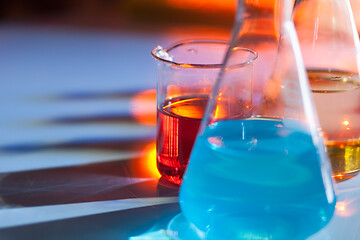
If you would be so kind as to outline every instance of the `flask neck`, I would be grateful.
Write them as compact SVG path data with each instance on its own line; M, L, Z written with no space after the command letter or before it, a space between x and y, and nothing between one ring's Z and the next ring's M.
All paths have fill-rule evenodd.
M250 47L266 42L270 42L277 41L279 36L277 25L276 12L276 4L277 0L260 1L254 0L239 0L238 2L239 6L243 7L242 17L243 21L243 26L239 33L238 37L241 44L247 46L250 44Z
M291 20L292 8L294 4L294 0L238 0L238 4L244 8L242 13L243 25L239 35L240 38L246 37L242 40L246 42L246 38L250 38L247 40L251 42L270 41L278 41L280 35L282 24L286 21Z

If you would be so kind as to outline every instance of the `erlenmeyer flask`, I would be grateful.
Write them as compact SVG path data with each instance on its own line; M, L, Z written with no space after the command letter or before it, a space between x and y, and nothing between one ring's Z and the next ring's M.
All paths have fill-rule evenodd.
M304 239L323 227L333 215L335 204L335 197L329 164L322 139L317 129L317 119L312 107L312 102L308 82L302 60L293 23L290 21L292 6L288 0L271 1L239 0L239 7L244 7L243 15L245 20L254 17L251 13L257 13L256 17L271 18L274 31L279 29L273 38L264 38L263 46L271 48L272 55L267 55L262 64L270 62L271 70L268 74L258 74L254 81L263 81L257 87L244 89L234 88L235 84L252 81L237 73L231 67L232 53L221 78L216 84L195 143L180 191L180 204L184 217L198 229L206 239ZM273 4L260 14L261 3ZM266 43L270 39L276 48L274 50ZM253 96L245 105L244 96ZM238 43L242 46L241 37L245 35L240 32Z
M302 0L295 5L293 17L298 36L305 65L309 78L311 87L321 126L324 133L327 149L332 165L335 178L341 181L356 175L360 169L360 80L359 75L360 59L359 38L356 29L350 5L349 0Z

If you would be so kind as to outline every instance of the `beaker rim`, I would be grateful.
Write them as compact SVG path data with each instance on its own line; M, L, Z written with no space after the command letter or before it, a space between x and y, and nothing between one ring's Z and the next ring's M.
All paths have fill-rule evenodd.
M205 64L197 63L189 63L179 62L172 60L166 59L162 57L157 55L156 52L159 48L161 46L156 46L158 47L153 48L151 52L151 54L155 59L168 64L179 67L188 68L221 68L223 65L223 63L212 64L204 63ZM189 44L197 44L197 43L201 44L205 43L206 44L220 44L229 45L230 43L229 41L213 39L187 39L189 40L185 40L179 41L171 45L166 48L162 49L166 53L180 46L186 45ZM255 61L258 57L258 53L254 50L249 48L243 47L237 47L233 49L235 50L239 50L248 52L252 54L253 56L247 61L246 61L230 66L230 68L236 68L246 66Z

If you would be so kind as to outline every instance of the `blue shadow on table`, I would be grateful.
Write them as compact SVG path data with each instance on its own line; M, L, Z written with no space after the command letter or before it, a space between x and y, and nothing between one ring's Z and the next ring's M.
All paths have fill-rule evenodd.
M44 141L22 141L0 145L1 164L4 168L0 172L0 219L9 219L0 224L0 239L39 239L45 234L48 239L71 239L80 234L83 239L123 239L159 228L164 228L169 220L178 213L178 186L172 185L161 179L156 169L154 127L156 116L156 105L154 105L154 112L141 114L141 107L144 102L154 104L154 89L147 92L97 94L93 93L70 94L59 97L38 98L41 104L52 106L53 102L64 101L74 102L92 99L129 99L130 111L126 113L116 112L72 115L56 109L57 117L45 113L34 122L32 118L24 127L25 131L34 128L44 133ZM133 135L123 132L119 128L139 129L138 133ZM64 136L63 130L70 134L71 138ZM148 128L148 132L142 132L144 126ZM26 123L27 118L21 120Z

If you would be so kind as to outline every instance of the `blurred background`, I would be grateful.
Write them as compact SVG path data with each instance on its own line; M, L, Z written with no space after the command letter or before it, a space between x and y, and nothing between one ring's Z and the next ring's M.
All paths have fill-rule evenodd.
M61 26L84 28L118 29L126 29L134 31L138 30L143 31L164 31L164 28L204 26L226 30L232 29L231 28L236 6L236 0L199 0L195 1L187 0L154 0L150 1L144 0L78 0L74 1L68 0L61 1L61 0L48 1L44 0L33 0L29 1L25 0L2 0L0 3L0 18L2 22L22 22ZM350 0L358 28L360 32L360 0Z
M195 1L187 0L154 0L150 1L146 0L80 0L73 1L69 0L56 0L52 1L40 0L18 0L14 1L10 0L2 0L0 3L0 18L2 22L30 23L46 25L79 28L91 28L153 32L163 32L170 28L205 26L212 29L219 29L227 31L231 28L236 6L236 0L199 0Z

